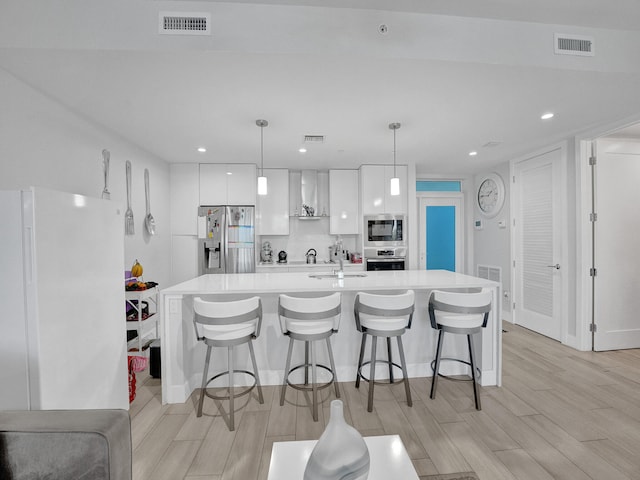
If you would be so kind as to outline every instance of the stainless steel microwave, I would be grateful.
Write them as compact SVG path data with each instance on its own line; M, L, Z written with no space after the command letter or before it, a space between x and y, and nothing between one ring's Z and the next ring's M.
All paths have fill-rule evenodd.
M364 246L376 247L397 246L406 246L406 216L402 215L381 214L379 215L370 215L364 216Z

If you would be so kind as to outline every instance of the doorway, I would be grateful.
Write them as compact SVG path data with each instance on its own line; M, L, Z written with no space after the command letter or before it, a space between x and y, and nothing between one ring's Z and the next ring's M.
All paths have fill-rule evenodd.
M566 225L562 192L563 176L564 148L558 148L512 163L513 182L512 186L514 263L513 268L514 295L513 318L515 323L534 331L559 341L563 340L564 325L566 317L563 313L565 308L563 295L567 275L562 246L563 225Z
M464 263L463 254L464 250L463 197L462 193L452 192L430 192L421 194L419 198L420 240L419 268L428 270L439 269L462 272Z

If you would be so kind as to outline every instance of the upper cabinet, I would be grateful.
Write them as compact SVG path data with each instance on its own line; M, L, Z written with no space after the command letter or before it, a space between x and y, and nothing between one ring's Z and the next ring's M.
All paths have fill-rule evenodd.
M345 234L359 234L359 217L358 213L359 195L359 177L358 170L329 170L329 195L330 217L330 234L338 235Z
M362 207L362 215L390 213L393 214L400 213L407 214L407 185L408 169L406 165L396 165L396 174L400 181L400 195L396 196L390 195L390 181L394 174L394 165L363 165L360 169L360 180Z
M256 222L256 235L289 235L289 171L286 169L264 169L264 176L267 177L267 195L257 195Z
M198 182L199 174L199 168L198 164L170 164L170 212L171 234L176 235L197 235L197 208L199 205Z
M256 195L257 185L255 164L199 164L200 205L256 205Z

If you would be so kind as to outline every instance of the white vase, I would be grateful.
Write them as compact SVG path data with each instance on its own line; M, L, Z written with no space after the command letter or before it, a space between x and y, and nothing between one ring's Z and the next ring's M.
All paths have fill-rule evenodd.
M370 458L367 446L359 432L354 428L346 423L344 417L342 400L332 400L330 408L330 420L325 430L318 441L311 454L304 472L303 480L367 480L370 464Z

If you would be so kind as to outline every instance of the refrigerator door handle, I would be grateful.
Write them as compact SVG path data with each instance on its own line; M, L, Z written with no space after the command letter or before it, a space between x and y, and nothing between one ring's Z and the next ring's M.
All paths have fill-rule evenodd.
M34 243L33 228L30 226L26 226L25 229L26 234L25 249L24 256L25 254L25 266L26 280L27 284L32 284L34 280L35 274L35 266L33 256L34 247Z

